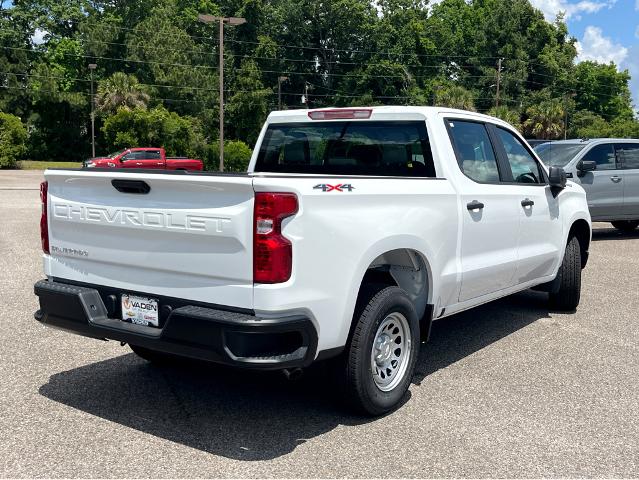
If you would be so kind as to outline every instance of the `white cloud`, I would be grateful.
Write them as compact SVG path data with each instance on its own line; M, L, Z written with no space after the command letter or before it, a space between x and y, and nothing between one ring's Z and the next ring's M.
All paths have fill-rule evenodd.
M624 61L628 55L628 49L622 45L614 43L610 38L603 35L602 29L594 26L587 26L581 40L577 42L576 46L578 53L577 61L581 61L590 60L605 63L614 62L618 65Z
M39 45L44 43L45 42L45 38L44 38L48 33L47 31L40 29L36 29L32 37L31 38L32 43L35 45Z
M560 12L564 12L566 18L573 17L579 18L582 13L588 14L597 12L604 8L610 8L615 4L617 0L583 0L572 2L565 0L531 0L531 4L542 11L547 20L553 21ZM639 0L636 0L638 7L639 5Z
M639 38L639 25L638 25L635 31L635 37Z
M636 10L639 10L639 0L636 0L635 7Z

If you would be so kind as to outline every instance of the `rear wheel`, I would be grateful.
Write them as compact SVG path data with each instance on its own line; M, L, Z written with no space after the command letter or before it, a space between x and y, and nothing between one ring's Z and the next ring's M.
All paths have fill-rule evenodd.
M581 281L581 253L579 241L576 237L571 237L568 242L565 252L564 257L555 281L559 284L557 288L549 293L550 306L555 309L562 311L572 311L576 309L580 301Z
M634 231L639 225L639 220L626 220L624 221L617 221L611 222L614 228L621 231L626 233Z
M354 330L346 354L346 364L343 371L349 401L358 411L371 415L379 415L394 409L404 396L411 382L420 346L419 322L413 304L403 290L394 286L378 289L356 313Z

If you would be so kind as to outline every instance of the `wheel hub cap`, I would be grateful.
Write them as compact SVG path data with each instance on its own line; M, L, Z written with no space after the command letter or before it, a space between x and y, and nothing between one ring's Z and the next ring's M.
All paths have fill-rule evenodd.
M388 315L381 323L374 338L371 354L371 371L376 386L383 391L391 391L403 380L408 366L411 354L411 337L409 324L405 316L397 311Z

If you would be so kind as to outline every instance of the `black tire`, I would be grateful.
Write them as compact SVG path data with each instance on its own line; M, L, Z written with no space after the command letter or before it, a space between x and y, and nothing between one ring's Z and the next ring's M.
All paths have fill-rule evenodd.
M639 220L627 220L623 221L617 221L611 222L614 228L620 231L625 233L629 233L635 230L639 225Z
M354 328L345 353L345 364L342 370L344 383L349 403L360 413L371 415L381 415L397 407L404 396L411 382L419 351L420 341L419 322L413 304L403 290L395 286L378 286L373 292L368 291L368 295L360 302L354 318ZM398 363L397 372L389 385L383 388L392 387L390 391L383 391L376 383L373 372L372 363L373 344L379 329L384 322L392 329L392 325L385 321L395 315L408 331L402 330L405 334L402 345L407 345L404 349L408 356ZM398 347L395 352L402 349ZM390 342L390 346L396 346Z
M577 238L573 236L569 240L565 252L563 260L556 278L557 286L549 295L550 304L551 308L561 311L574 311L577 307L580 301L581 281L581 251L579 242Z
M156 365L170 365L178 362L182 359L175 355L170 354L153 350L135 345L129 345L132 351L137 355L143 359Z

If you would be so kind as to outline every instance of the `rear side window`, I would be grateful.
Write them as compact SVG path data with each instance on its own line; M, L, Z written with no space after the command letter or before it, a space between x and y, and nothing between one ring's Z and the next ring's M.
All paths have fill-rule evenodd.
M273 124L268 127L258 155L255 172L266 172L383 176L435 177L435 173L431 150L424 122L391 122L369 121L357 122L342 121L340 122L311 122L288 124Z
M144 157L141 157L141 158L153 160L158 159L160 159L160 151L158 150L148 150L144 152L143 153Z
M584 161L594 161L597 165L597 170L613 170L617 168L615 160L615 154L613 144L601 144L595 146L587 152L582 159Z
M639 169L639 144L635 143L624 143L618 144L615 146L624 169Z
M449 130L455 149L459 165L464 174L473 180L483 183L495 183L500 181L496 158L488 133L484 124L480 123L464 121L450 120L448 122Z

